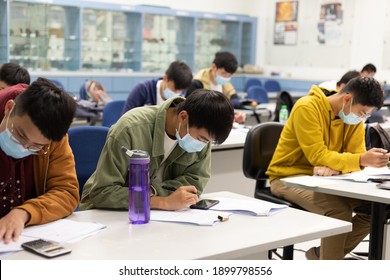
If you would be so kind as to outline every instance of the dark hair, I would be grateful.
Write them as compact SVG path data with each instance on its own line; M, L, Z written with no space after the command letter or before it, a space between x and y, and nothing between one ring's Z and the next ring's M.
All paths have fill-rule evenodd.
M189 114L189 127L205 128L210 135L215 140L216 144L220 144L225 141L231 131L234 119L234 110L228 98L220 92L204 89L199 89L187 97L184 101L179 103L176 108L178 113L184 110Z
M370 73L372 72L376 73L377 69L376 68L373 64L369 63L367 64L362 68L361 72L365 71Z
M195 90L200 89L204 87L202 82L200 80L194 79L191 83L191 84L187 90L185 96L186 97L187 97L195 91Z
M6 83L6 84L10 86L22 83L26 84L30 84L30 76L28 71L24 68L15 63L6 63L0 66L0 81L2 81Z
M364 106L375 107L379 109L383 106L384 100L384 92L382 87L378 81L373 78L367 77L357 77L350 80L346 85L339 93L345 93L345 92L353 94L353 104L359 104Z
M350 71L349 71L345 73L337 83L337 86L340 86L342 84L346 84L352 79L361 75L360 74L358 71L354 70Z
M187 89L190 85L193 77L191 68L188 65L181 61L175 61L170 64L170 65L166 72L167 77L168 81L173 81L175 85L175 89Z
M23 92L15 98L15 113L20 116L27 114L45 137L54 141L60 141L66 134L75 114L76 106L75 100L67 93L56 86L51 82L44 78L38 78Z
M236 72L238 65L237 59L234 54L233 54L230 52L224 51L226 52L220 51L215 54L215 57L213 63L216 65L217 69L222 68L224 68L225 71L231 74L233 74Z

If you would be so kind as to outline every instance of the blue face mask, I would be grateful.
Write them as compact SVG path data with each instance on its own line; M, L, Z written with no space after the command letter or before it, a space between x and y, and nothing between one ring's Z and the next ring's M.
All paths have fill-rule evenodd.
M225 84L230 81L230 78L226 78L222 76L216 75L215 79L218 84L223 86Z
M179 96L179 94L177 94L171 90L167 87L163 90L163 94L166 99L168 99L174 97Z
M30 151L29 150L24 148L21 144L17 143L11 139L12 134L11 133L8 128L8 122L11 111L7 117L6 125L6 129L2 132L0 134L0 147L7 155L16 159L18 159L26 157L34 153Z
M187 126L187 134L182 138L180 137L178 129L176 129L176 137L178 141L180 147L187 152L190 153L198 152L202 150L206 145L206 143L193 138L189 133L188 123ZM180 123L179 125L179 130L180 128Z
M350 125L354 125L359 124L362 120L361 118L355 115L352 111L352 101L351 99L350 112L348 115L345 115L344 110L344 103L341 110L340 111L338 116L339 116L342 121L346 124Z

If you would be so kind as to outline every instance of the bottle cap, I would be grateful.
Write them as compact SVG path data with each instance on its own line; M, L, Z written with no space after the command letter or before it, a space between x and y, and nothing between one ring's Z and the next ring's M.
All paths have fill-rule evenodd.
M283 105L282 104L281 109L287 109L287 105Z

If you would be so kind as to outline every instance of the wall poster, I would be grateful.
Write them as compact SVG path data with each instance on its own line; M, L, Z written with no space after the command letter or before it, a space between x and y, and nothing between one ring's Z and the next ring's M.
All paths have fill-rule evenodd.
M320 44L335 45L340 45L342 42L342 34L343 16L342 3L338 2L331 2L327 1L328 3L321 4L320 13L320 18L318 24L318 35L317 39Z
M298 13L298 1L284 1L282 2L277 2L276 5L275 21L274 32L274 45L297 45Z

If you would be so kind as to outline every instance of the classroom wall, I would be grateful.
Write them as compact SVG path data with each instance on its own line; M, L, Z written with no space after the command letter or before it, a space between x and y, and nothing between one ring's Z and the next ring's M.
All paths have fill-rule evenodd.
M175 0L113 0L109 2L124 3L134 5L141 4L166 6L176 9L198 11L243 14L258 17L258 25L256 63L264 68L266 76L273 72L278 72L283 78L322 80L339 79L346 71L354 69L359 70L368 62L374 63L378 69L376 78L381 81L390 80L390 1L382 0L369 1L365 0L299 0L298 27L298 37L297 44L293 46L282 46L273 44L273 36L275 13L275 3L282 0L199 0L195 1ZM342 37L338 45L322 45L318 43L317 38L318 31L317 26L319 18L321 4L331 2L341 2L343 7L343 22L340 30ZM106 2L108 0L92 0Z
M269 12L259 16L259 32L264 34L262 40L258 41L258 50L263 49L258 53L257 62L265 68L267 75L271 72L279 72L284 77L327 80L332 79L339 79L346 71L354 69L359 70L367 63L372 62L378 69L376 78L381 81L390 81L390 1L382 0L369 1L365 0L340 0L336 1L316 0L299 0L298 29L298 39L296 45L282 46L273 44L273 36L275 13L275 1L268 1L264 0L261 7ZM320 5L327 2L341 2L343 7L343 22L340 30L342 37L339 44L333 45L322 45L318 43L317 38L318 31L317 27L320 11Z

